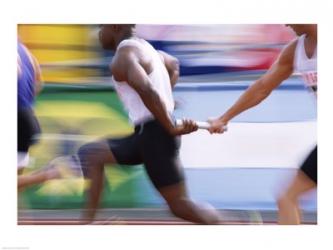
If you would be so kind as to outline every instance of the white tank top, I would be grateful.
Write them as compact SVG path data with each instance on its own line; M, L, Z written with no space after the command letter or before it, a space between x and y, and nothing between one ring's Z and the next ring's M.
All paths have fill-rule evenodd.
M128 40L124 40L118 45L117 50L122 47L127 45L134 46L138 47L144 51L143 53L150 56L152 59L152 65L153 71L147 76L151 79L152 86L159 95L163 102L165 103L167 111L172 114L174 110L174 102L170 80L168 72L162 59L158 53L149 43L144 40L126 39ZM124 105L129 114L129 117L132 123L136 125L138 124L154 118L153 114L148 110L138 94L129 84L125 81L118 82L112 77L115 87L117 93Z
M303 78L305 84L312 89L312 87L317 87L317 47L315 50L312 57L310 59L306 54L305 48L304 46L305 34L298 38L297 45L295 50L294 63L294 71L301 74Z

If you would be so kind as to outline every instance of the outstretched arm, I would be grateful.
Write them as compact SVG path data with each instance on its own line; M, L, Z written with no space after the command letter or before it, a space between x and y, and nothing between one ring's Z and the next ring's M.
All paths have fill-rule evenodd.
M224 131L223 125L224 127L230 120L244 111L253 107L260 103L269 96L272 91L276 88L286 79L292 74L293 70L293 63L294 53L296 45L296 40L288 45L281 53L279 57L276 61L267 72L250 86L229 109L222 115L216 119L208 120L211 126L208 130L212 133L223 133Z

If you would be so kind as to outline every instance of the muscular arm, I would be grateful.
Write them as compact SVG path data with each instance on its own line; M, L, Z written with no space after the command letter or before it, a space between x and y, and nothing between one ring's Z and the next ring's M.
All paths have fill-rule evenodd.
M168 131L172 134L174 133L174 125L171 116L169 115L165 104L162 100L157 92L153 89L152 84L144 67L143 68L142 59L138 54L139 52L135 51L136 49L124 47L118 50L117 55L114 61L111 66L111 70L113 75L115 79L121 81L125 81L138 93L145 105L151 112L154 116L165 128Z
M165 65L167 69L169 75L170 81L172 88L173 88L177 81L179 77L179 63L178 59L162 51L158 51L161 57L161 58Z
M240 97L231 108L226 111L219 119L225 123L244 111L257 105L270 95L271 92L282 83L282 81L288 78L292 74L293 70L293 63L294 53L296 45L296 40L288 45L281 53L277 60L266 73L247 89Z

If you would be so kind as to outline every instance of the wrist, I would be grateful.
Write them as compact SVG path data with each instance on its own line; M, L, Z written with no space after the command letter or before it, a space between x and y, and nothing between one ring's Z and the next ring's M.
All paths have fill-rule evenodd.
M167 131L171 134L173 134L175 132L176 126L176 121L174 120L170 120L165 127Z
M226 116L221 116L219 119L220 122L226 124L230 121L229 120Z

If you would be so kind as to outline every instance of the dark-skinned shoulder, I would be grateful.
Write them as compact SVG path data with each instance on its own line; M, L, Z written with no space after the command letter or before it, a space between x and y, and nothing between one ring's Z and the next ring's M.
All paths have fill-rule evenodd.
M144 69L148 75L152 70L152 66L150 58L142 52L142 51L138 46L130 45L131 44L123 46L122 47L118 49L113 58L109 67L112 74L117 81L126 81L127 79L128 70L135 64L139 63Z

